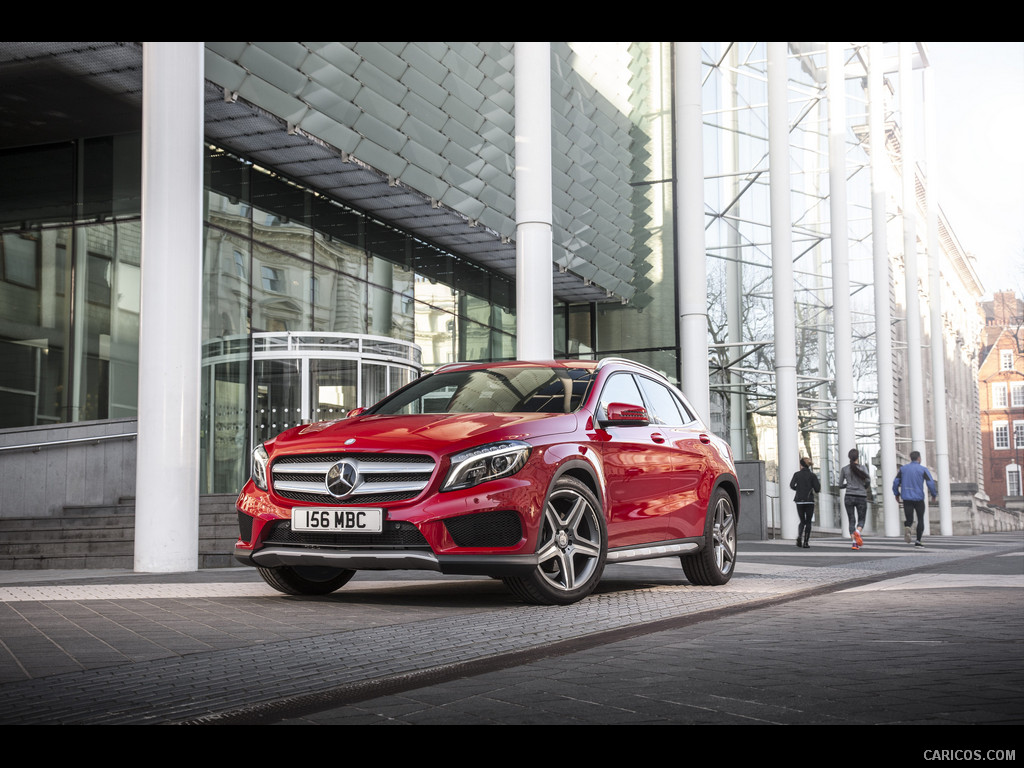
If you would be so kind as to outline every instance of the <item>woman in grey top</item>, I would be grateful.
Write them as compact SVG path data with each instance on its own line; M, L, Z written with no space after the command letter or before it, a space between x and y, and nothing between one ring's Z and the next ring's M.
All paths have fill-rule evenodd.
M853 541L852 549L857 550L863 546L863 539L861 533L865 524L868 492L870 485L870 475L859 463L859 453L857 449L851 449L848 454L850 463L841 469L839 489L846 489L844 503L848 518L850 534Z

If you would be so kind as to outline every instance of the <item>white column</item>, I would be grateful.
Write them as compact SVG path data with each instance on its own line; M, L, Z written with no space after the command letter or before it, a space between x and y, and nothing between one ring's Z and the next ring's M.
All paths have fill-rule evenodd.
M706 253L705 248L702 87L701 44L697 42L677 42L675 46L675 91L676 111L675 142L677 162L676 231L677 288L680 299L679 321L681 348L681 378L683 389L705 423L710 423L708 355Z
M916 146L915 102L913 96L913 42L900 42L899 47L902 177L905 276L906 282L907 374L911 437L911 448L921 453L921 464L929 464L926 442L925 396L923 360L922 322L919 289L920 280L917 247ZM928 497L926 493L925 502L925 531L930 531Z
M886 166L888 155L884 125L885 108L883 48L881 42L871 42L869 49L868 91L869 95L869 142L871 150L871 206L874 291L880 455L882 479L881 493L882 497L885 536L897 536L901 529L899 508L890 490L897 472L897 458L895 444L895 408L892 335L892 314L890 300L892 280L887 241L887 207Z
M899 75L901 123L902 191L905 278L906 282L906 318L908 389L912 449L921 452L921 463L926 465L925 422L921 322L916 226L917 222L915 123L912 74L912 43L900 42L899 47Z
M925 146L927 163L927 236L929 275L931 355L933 391L933 416L935 427L935 453L934 462L938 494L941 535L952 536L949 453L945 391L945 339L943 326L941 296L941 266L943 262L943 253L938 234L938 177L937 142L934 106L934 72L930 66L924 70L924 83Z
M198 567L198 540L201 307L203 82L204 43L200 42L145 42L143 46L142 273L139 348L138 448L134 570L156 572L191 571Z
M852 343L846 169L846 125L844 51L841 43L829 42L827 50L828 105L829 123L829 178L830 200L834 349L839 459L842 465L848 451L856 446L853 382Z
M548 360L553 358L552 208L551 133L551 52L549 42L516 42L514 48L515 92L515 160L517 299L517 355L519 359Z
M768 108L772 270L777 416L778 456L782 538L796 538L798 518L788 483L798 468L799 448L796 371L795 302L793 282L789 139L787 54L788 42L769 42L768 47Z
M738 101L736 68L738 64L737 46L727 43L719 43L728 48L722 73L721 99L722 109L721 119L723 130L719 131L722 160L721 166L726 176L722 179L719 209L725 217L727 247L725 294L726 298L727 336L729 344L737 344L743 340L742 310L743 306L742 257L738 226L728 219L740 219L742 202L738 175L739 141ZM729 371L730 410L729 414L730 442L735 458L743 459L746 452L746 396L742 374ZM743 350L740 346L730 347L729 356L741 357Z

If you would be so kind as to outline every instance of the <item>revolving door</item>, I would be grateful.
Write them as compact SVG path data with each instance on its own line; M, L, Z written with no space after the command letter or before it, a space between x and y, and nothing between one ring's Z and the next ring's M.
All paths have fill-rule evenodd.
M225 493L238 491L248 475L249 454L255 445L299 424L343 418L353 408L371 405L387 394L417 378L422 370L418 345L382 337L332 333L293 333L287 332L223 338L204 343L201 448L202 452L201 483L202 493Z

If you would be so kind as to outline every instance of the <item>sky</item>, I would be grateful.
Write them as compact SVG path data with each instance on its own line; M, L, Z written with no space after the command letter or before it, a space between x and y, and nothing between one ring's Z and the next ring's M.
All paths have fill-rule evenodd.
M1011 289L1024 296L1024 99L1024 42L927 42L927 47L934 74L939 187L939 204L963 248L978 259L975 264L988 298L994 290Z

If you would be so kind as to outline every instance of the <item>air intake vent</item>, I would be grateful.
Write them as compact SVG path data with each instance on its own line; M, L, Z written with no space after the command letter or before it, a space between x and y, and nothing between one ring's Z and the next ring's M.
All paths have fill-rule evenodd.
M445 525L456 544L460 547L483 547L490 548L515 546L522 540L522 529L520 519L516 512L509 510L488 512L460 516L444 520Z

